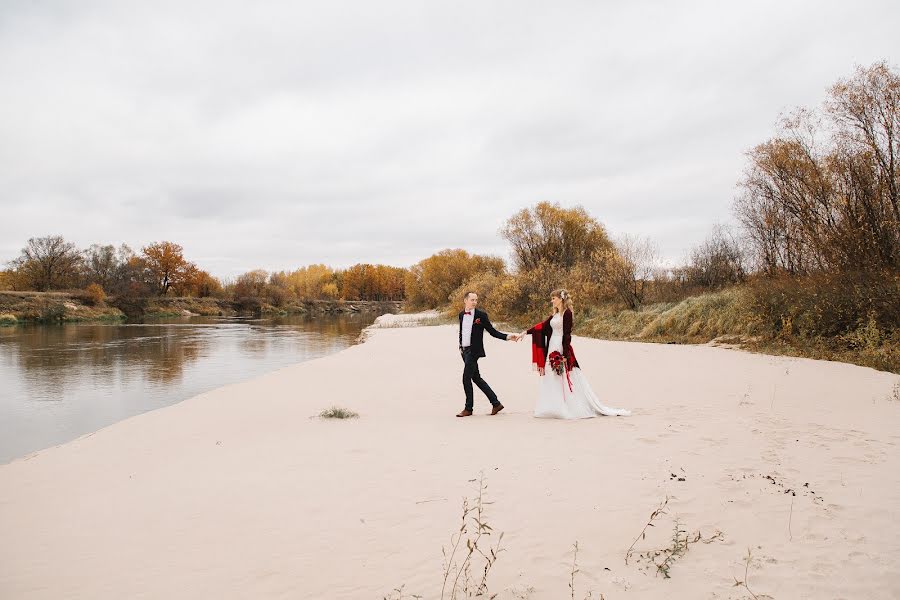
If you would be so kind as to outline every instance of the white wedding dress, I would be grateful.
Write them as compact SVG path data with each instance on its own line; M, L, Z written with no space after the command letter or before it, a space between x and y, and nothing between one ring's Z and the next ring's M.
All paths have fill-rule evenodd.
M631 414L629 410L605 407L591 388L580 368L573 368L569 373L572 385L571 392L565 375L557 375L550 366L549 355L556 350L563 355L563 316L557 312L551 319L552 334L546 354L545 374L541 379L538 398L534 413L534 417L570 419L589 418L599 415L612 416L627 416Z

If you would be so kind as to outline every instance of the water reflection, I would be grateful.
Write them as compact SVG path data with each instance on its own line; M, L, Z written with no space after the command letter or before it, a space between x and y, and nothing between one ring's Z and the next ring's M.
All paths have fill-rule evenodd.
M0 328L0 463L42 448L64 442L127 417L173 403L208 390L293 364L333 353L354 343L362 329L373 321L375 315L341 315L315 318L291 317L264 319L201 317L159 320L145 323L105 325L93 324L38 325Z

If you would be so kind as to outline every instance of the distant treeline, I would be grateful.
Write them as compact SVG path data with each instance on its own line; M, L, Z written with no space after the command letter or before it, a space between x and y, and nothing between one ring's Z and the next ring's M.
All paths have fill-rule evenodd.
M90 288L93 294L136 295L145 294L257 298L278 307L294 300L405 300L411 308L457 305L466 289L476 290L497 318L518 322L544 317L551 289L567 287L582 311L609 315L613 311L639 311L648 304L672 303L726 289L740 290L739 318L746 330L773 337L826 337L880 347L896 348L900 309L900 77L884 63L876 63L831 86L821 109L798 109L780 122L777 135L747 152L748 161L733 208L737 229L714 226L707 239L692 249L682 266L662 267L651 239L631 236L610 237L602 223L579 206L569 209L543 202L512 215L499 232L511 246L513 264L495 256L474 255L462 249L443 250L408 268L361 264L343 270L315 264L289 272L250 271L229 282L221 282L183 257L182 248L173 242L158 242L134 252L126 246L93 246L82 251L57 236L32 239L0 277L0 289L39 290ZM695 319L692 331L703 329Z
M242 274L232 281L221 281L186 258L181 245L168 241L153 243L135 253L126 243L119 246L95 244L82 251L59 235L30 239L18 258L10 262L7 270L0 272L0 289L39 291L51 291L83 289L91 294L133 297L161 296L208 297L236 299L257 298L279 307L289 300L403 300L406 269L381 265L358 264L346 269L333 269L324 265L311 265L289 272L269 273L263 270L255 270Z

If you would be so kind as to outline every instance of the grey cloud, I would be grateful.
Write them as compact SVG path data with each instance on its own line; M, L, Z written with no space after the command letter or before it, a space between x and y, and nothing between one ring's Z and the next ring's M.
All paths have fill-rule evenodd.
M833 80L849 75L854 64L898 59L892 25L900 14L894 3L868 0L852 7L840 2L673 3L665 2L465 2L442 5L415 1L330 3L217 1L125 3L102 0L35 2L8 0L0 6L0 80L7 82L0 104L0 261L14 257L29 236L59 233L84 246L96 241L126 242L135 247L160 239L175 239L203 266L224 277L254 267L278 270L316 261L341 266L363 261L406 265L448 246L504 255L508 250L496 230L514 212L542 200L583 205L612 231L652 236L669 262L679 261L715 222L726 221L747 149L771 136L778 113L797 105L817 105ZM880 14L864 31L849 24L858 14Z

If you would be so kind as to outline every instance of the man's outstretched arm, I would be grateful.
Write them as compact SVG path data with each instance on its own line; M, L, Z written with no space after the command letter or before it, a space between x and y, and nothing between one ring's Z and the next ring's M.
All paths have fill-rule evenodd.
M488 333L492 336L498 339L505 340L514 340L515 338L514 334L509 334L502 332L498 331L492 324L486 313L485 314L483 326Z

